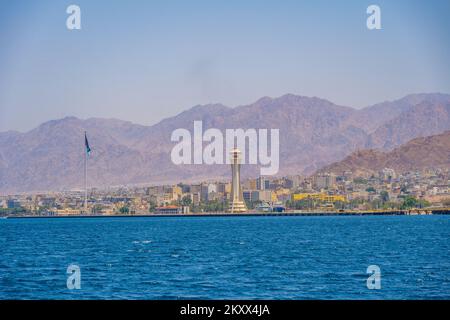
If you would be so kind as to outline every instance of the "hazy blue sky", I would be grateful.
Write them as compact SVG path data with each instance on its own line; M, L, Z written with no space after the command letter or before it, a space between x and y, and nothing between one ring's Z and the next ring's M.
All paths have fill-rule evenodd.
M83 1L3 1L0 12L0 130L28 130L45 121L70 115L81 117L113 117L149 125L195 105L218 102L231 106L251 103L263 96L278 96L288 93L322 97L343 105L361 107L416 92L450 92L450 1L378 1L352 0L330 1L235 0L183 1ZM381 6L383 30L370 31L366 27L366 9L371 3ZM66 27L66 7L71 4L80 5L82 14L82 30L69 31Z

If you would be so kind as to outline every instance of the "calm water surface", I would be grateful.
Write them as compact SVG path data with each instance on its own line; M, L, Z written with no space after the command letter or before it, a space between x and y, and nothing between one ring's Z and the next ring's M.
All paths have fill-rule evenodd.
M382 217L232 217L124 218L0 219L0 299L385 299L450 299L450 216L386 216ZM67 290L67 266L75 263L81 267L81 290ZM369 265L379 265L382 276L380 290L368 290L366 284L367 277L366 270Z

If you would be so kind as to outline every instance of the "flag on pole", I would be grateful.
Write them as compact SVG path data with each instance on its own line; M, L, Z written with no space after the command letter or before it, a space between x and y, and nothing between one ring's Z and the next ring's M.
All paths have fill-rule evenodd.
M86 151L87 155L90 155L91 149L89 145L89 144L86 133L85 131L85 143Z

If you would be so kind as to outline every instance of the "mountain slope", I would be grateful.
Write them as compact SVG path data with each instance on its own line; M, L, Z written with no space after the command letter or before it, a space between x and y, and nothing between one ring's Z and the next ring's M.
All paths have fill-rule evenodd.
M379 127L397 118L404 112L410 111L413 107L422 103L429 103L433 105L440 104L445 104L450 102L450 96L446 94L435 93L433 94L411 94L394 101L387 101L367 107L358 111L349 121L352 124L358 126L362 126L367 133L371 134Z
M351 171L355 174L368 176L385 168L391 168L398 172L403 172L433 168L441 168L446 169L450 168L450 130L441 134L427 137L416 138L393 150L388 152L384 152L371 149L354 152L343 160L332 164L320 170L322 172L331 172L340 174L346 171Z
M439 102L435 103L429 101L425 101L409 108L375 130L369 137L367 147L374 148L381 148L389 150L415 137L433 135L449 129L450 117L450 103L443 103Z

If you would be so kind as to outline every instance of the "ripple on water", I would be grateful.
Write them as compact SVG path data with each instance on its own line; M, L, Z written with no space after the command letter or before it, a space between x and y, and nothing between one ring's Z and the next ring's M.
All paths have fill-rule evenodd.
M450 216L430 216L426 217L291 217L172 218L168 219L144 218L122 219L117 218L87 219L41 219L7 220L1 224L2 233L7 235L8 244L3 243L0 258L0 299L16 298L23 299L240 299L382 299L450 299L450 245L448 239L450 227ZM82 290L70 291L66 289L67 265L77 263L81 267ZM376 292L366 288L367 268L371 264L380 265L382 276L382 289Z

